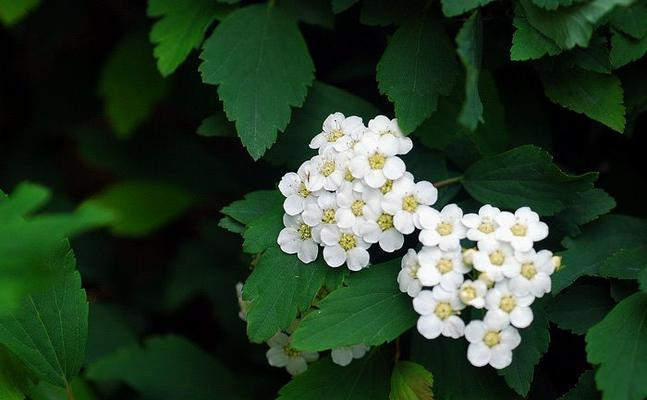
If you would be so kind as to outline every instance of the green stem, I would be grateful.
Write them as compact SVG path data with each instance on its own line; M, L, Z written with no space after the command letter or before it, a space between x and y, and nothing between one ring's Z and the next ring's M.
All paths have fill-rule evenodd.
M436 182L432 183L436 188L440 188L446 186L452 185L453 184L458 183L463 180L464 176L455 176L457 177L450 178Z
M69 400L75 400L75 396L74 395L70 384L68 383L70 382L66 382L66 388L65 386L67 398Z

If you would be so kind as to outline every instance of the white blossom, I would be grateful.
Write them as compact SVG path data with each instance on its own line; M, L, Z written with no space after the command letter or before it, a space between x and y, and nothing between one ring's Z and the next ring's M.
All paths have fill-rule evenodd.
M446 291L441 286L437 286L430 290L422 290L413 300L413 306L415 311L421 315L417 322L417 329L426 339L433 339L441 335L453 338L458 338L463 336L465 325L462 319L457 315L465 306L460 300L456 291Z
M464 265L461 250L443 251L437 247L425 247L418 253L418 260L420 267L417 273L418 278L424 286L434 286L439 284L442 288L448 291L452 291L459 287L464 279L462 275L470 270Z
M366 129L360 117L355 116L345 117L340 111L330 115L324 120L321 133L317 134L310 143L309 147L313 149L319 149L320 154L333 148L336 152L343 152L352 148L352 136L360 134Z
M306 206L302 214L303 221L309 226L313 227L311 234L313 239L317 243L321 243L321 231L325 226L334 225L338 222L336 220L337 208L338 208L336 196L332 193L328 192L324 192L313 202L309 202Z
M379 209L382 195L378 190L368 188L361 192L355 191L351 186L347 186L337 191L336 197L338 208L336 212L336 219L339 227L345 229L352 229L356 234L361 235L361 232L368 221L368 216L372 215L371 210L375 209Z
M417 274L420 268L420 266L417 253L412 249L408 249L407 254L402 258L401 265L401 269L397 277L397 281L401 292L406 293L411 297L416 297L421 290L423 286L418 277Z
M485 298L486 308L488 311L484 319L486 321L490 320L505 324L509 323L518 328L524 328L530 325L533 319L533 314L530 306L534 300L533 295L519 296L511 291L507 281L497 282L493 288L488 291Z
M353 271L358 271L367 266L370 258L367 249L371 246L349 229L345 230L340 228L335 225L328 225L323 228L321 232L321 239L325 246L323 251L324 259L329 266L336 268L346 263L348 268Z
M359 359L363 358L370 348L369 346L362 344L351 346L347 346L336 348L331 350L331 355L332 361L336 364L344 367L350 364L353 359Z
M317 191L323 189L330 191L334 191L338 189L344 181L344 175L348 166L349 159L347 153L338 153L333 150L328 150L319 155L314 156L307 164L305 171L309 178L305 184L307 189L311 191Z
M461 285L458 290L459 297L464 304L471 306L475 308L480 309L485 306L485 296L488 290L486 283L478 279L474 281L470 280L465 280Z
M471 364L475 366L480 367L488 364L497 369L502 369L510 365L512 361L512 351L520 344L521 340L520 336L517 330L507 324L497 323L490 321L473 320L465 327L465 336L470 344L468 348L467 357Z
M243 284L242 282L238 282L235 286L235 289L238 303L239 307L239 311L238 315L241 320L246 321L247 315L247 311L249 306L249 302L243 300L242 294Z
M396 118L390 120L387 116L379 115L369 121L368 126L368 130L381 136L387 134L393 135L398 140L398 150L397 154L403 155L408 153L412 149L413 145L412 140L404 135L398 125Z
M318 254L318 246L313 239L312 234L312 228L302 220L301 215L291 216L284 213L283 220L285 228L281 230L277 238L277 242L283 252L290 254L297 254L298 259L307 264L315 260Z
M308 363L316 361L319 356L317 352L299 352L290 346L290 337L284 333L280 332L266 342L270 347L266 354L268 362L271 366L282 368L285 367L288 372L292 375L297 375L306 371Z
M438 194L437 190L430 182L422 181L415 183L412 175L407 172L402 178L394 182L392 190L383 197L382 206L385 211L394 216L394 225L402 234L409 234L413 232L415 228L422 228L419 220L423 209L427 208L436 202Z
M462 219L462 223L467 227L467 238L472 241L478 242L487 238L494 238L498 226L495 220L501 211L497 208L487 204L479 209L478 214L471 213L469 214L465 214Z
M527 252L515 252L515 257L521 265L520 274L514 277L510 280L509 287L515 294L524 295L530 294L538 298L551 291L551 280L550 275L554 272L555 268L552 251L544 250L537 252L533 249Z
M474 254L472 259L474 268L479 271L486 273L489 278L494 282L498 282L502 280L506 277L510 278L520 274L521 265L514 256L514 251L508 243L504 243L494 239L489 238L479 242L478 248L478 252Z
M307 204L316 200L316 195L319 193L314 193L307 189L306 183L308 182L309 178L306 173L306 168L308 165L308 161L307 163L302 164L297 173L291 172L288 173L283 176L278 186L280 191L286 198L284 201L283 206L285 212L290 215L296 215L302 212Z
M461 209L455 204L448 204L440 212L432 208L425 208L420 211L419 219L422 230L419 235L420 242L426 246L438 246L443 250L448 251L460 248L460 240L465 238L466 230L461 221L463 214Z
M394 226L394 215L383 210L381 203L376 204L374 203L366 209L366 220L360 230L360 234L367 243L378 243L381 249L387 252L392 252L402 248L404 241L404 235Z
M532 248L533 243L545 239L548 235L548 226L539 220L539 216L528 207L520 207L514 214L505 211L500 213L496 218L496 222L498 225L496 232L496 236L499 240L510 243L513 248L518 251L528 251Z
M403 161L396 155L398 151L398 142L394 135L386 134L381 136L373 135L365 135L354 147L354 155L349 164L351 173L354 177L363 179L368 186L374 188L381 188L389 180L395 180L399 178L404 174L406 167Z

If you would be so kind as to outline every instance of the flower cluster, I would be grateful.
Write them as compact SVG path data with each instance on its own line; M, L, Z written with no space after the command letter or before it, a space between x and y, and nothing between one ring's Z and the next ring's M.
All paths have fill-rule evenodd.
M420 316L416 328L426 339L433 339L441 335L453 338L465 337L469 343L467 357L472 364L480 367L488 364L497 369L506 368L512 361L512 350L519 345L521 340L517 329L528 327L534 318L530 306L533 301L551 290L551 275L559 265L560 259L547 250L535 251L534 243L548 237L548 228L529 207L521 207L514 214L486 204L476 214L465 214L457 205L449 204L440 211L429 209L420 218L422 229L419 238L424 247L418 252L410 249L403 259L398 281L401 290L413 298L413 307ZM483 320L473 319L467 325L459 315L467 307L485 310ZM476 247L468 249L460 248L463 238L476 243Z
M278 185L284 197L284 229L280 232L277 241L282 250L289 254L296 254L303 263L313 262L318 256L319 247L323 247L323 258L330 267L339 267L345 263L350 270L357 271L367 266L370 259L368 250L376 242L383 251L392 252L402 248L404 241L404 235L412 233L416 227L422 230L421 215L434 213L430 207L437 200L437 189L427 181L415 182L413 176L406 171L406 165L400 157L412 150L412 141L403 135L395 118L391 120L384 116L377 116L365 126L361 118L354 116L346 117L340 113L334 113L326 118L323 124L323 130L312 139L310 147L319 153L302 164L296 172L287 173Z

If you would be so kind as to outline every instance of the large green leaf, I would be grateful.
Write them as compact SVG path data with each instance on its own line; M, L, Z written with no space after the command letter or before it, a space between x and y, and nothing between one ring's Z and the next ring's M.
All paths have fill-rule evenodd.
M334 14L329 0L311 0L307 1L295 0L281 0L280 5L285 12L294 18L305 23L321 26L332 30L334 23Z
M308 87L312 83L314 66L305 43L294 20L288 16L277 6L258 4L238 9L224 19L205 42L201 56L203 62L200 67L203 82L218 85L218 92L228 118L236 123L237 130L243 144L254 159L259 159L276 140L278 131L284 131L291 118L291 107L301 106L305 100Z
M150 35L151 42L155 44L154 55L157 60L157 66L162 75L166 76L174 72L178 66L182 63L193 49L197 49L203 41L205 33L214 20L223 18L232 8L210 0L189 0L180 2L172 0L149 0L147 12L150 17L161 17L152 27Z
M433 380L433 375L422 366L416 363L408 361L399 361L395 366L392 372L391 379L391 390L389 400L433 400L433 394L432 390Z
M611 44L610 59L611 63L615 69L619 68L629 63L637 60L643 57L647 51L647 34L639 39L635 39L620 32L614 32L611 39Z
M244 240L243 247L243 251L253 254L262 252L268 248L276 245L279 233L283 227L283 209L278 207L274 209L268 209L268 213L250 222L243 234Z
M578 400L599 398L599 394L596 388L594 378L594 370L587 370L578 378L578 383L565 394L558 399L561 400Z
M513 20L513 24L516 29L513 35L512 44L510 51L510 59L514 61L523 61L541 58L546 55L554 55L558 54L562 51L553 40L544 35L528 23L527 19L523 13L523 7L517 7L515 11L516 15Z
M613 308L614 303L609 294L608 288L591 285L578 285L565 290L555 297L548 307L549 319L556 324L562 329L569 330L576 334L585 334L589 328L601 320Z
M596 178L596 173L591 173L578 176L568 175L561 171L553 162L549 154L535 146L525 145L498 155L482 159L471 166L465 173L463 184L467 191L476 199L482 203L495 204L500 207L514 209L524 206L528 206L542 215L552 215L566 208L578 192L582 192L592 188L592 183Z
M557 214L554 218L554 226L562 229L570 235L575 236L581 232L579 226L592 221L612 210L616 204L615 200L603 190L595 188L577 194L566 209Z
M636 246L628 249L624 248L619 250L602 262L600 266L600 275L606 277L610 277L622 279L637 279L641 271L647 267L647 242L644 241L640 243L630 244Z
M421 17L412 20L402 25L392 37L377 67L377 79L380 92L386 95L395 105L395 111L399 125L404 132L408 133L414 130L437 109L439 95L450 95L455 82L457 67L456 57L450 40L439 21L428 17Z
M317 351L362 343L368 345L377 345L393 340L413 326L416 320L416 315L411 306L411 299L405 294L399 291L396 281L396 276L399 270L399 259L389 262L372 266L362 273L351 276L348 286L333 291L318 304L318 308L305 316L292 336L292 346L305 351Z
M590 329L586 337L587 346L586 348L588 361L599 366L595 378L598 388L603 392L604 399L615 400L641 400L647 396L647 341L647 295L639 292L623 300L599 323Z
M248 224L254 220L266 214L270 210L274 210L282 207L284 198L278 190L264 190L249 193L245 195L244 199L238 200L223 208L220 212L243 224Z
M445 16L450 17L459 15L472 10L479 7L484 6L492 2L494 0L442 0L442 10Z
M6 25L10 26L18 22L40 4L40 0L0 0L0 21Z
M25 397L24 393L29 384L29 379L28 375L20 363L6 350L4 346L0 345L0 399L5 400L23 400Z
M573 4L585 1L587 0L532 0L533 3L538 6L548 10L552 10L556 9L560 7L565 7L573 5Z
M625 33L637 39L643 38L647 33L647 24L644 22L647 21L647 3L643 2L636 2L632 7L617 7L609 17L610 23L612 27Z
M472 14L463 25L456 37L457 52L466 70L465 93L465 98L459 118L459 122L471 130L475 129L479 122L483 122L483 105L480 98L478 90L478 82L481 65L482 51L483 29L481 18L478 11Z

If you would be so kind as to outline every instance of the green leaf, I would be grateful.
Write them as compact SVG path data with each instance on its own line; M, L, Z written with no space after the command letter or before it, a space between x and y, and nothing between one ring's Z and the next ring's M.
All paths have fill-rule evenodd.
M209 400L220 398L242 399L247 397L243 394L243 385L237 385L235 377L213 357L185 339L174 336L151 337L144 342L143 347L135 346L124 348L99 360L88 369L86 374L89 379L97 381L123 381L146 398L165 400L175 400L183 398L201 400Z
M37 385L30 388L28 395L30 400L69 400L71 391L74 400L97 400L97 398L90 387L87 382L76 376L70 383L70 392L66 389L54 386L44 381L40 381Z
M60 247L58 252L52 255L48 268L52 275L49 285L27 295L18 308L9 315L0 317L0 343L4 344L31 371L40 379L60 387L66 387L71 379L78 373L85 358L88 321L88 305L85 292L82 288L80 275L75 269L76 261L72 252L67 245Z
M610 24L612 27L627 34L632 36L636 39L642 39L647 33L647 24L644 23L647 21L647 4L643 2L638 2L630 7L618 7L609 15Z
M564 59L570 57L571 66L576 66L584 70L606 74L611 73L611 63L609 59L609 50L606 38L594 36L587 48L581 48L577 47L568 52L563 55Z
M647 293L647 268L644 268L639 274L638 278L639 282L640 289L645 293Z
M128 138L150 116L156 103L163 98L167 90L167 82L160 77L151 54L150 45L144 34L135 34L124 37L111 54L103 68L99 81L99 94L103 98L105 112L119 138Z
M298 375L280 390L278 400L319 400L324 398L328 400L387 400L389 391L388 384L388 376L389 372L386 360L381 352L373 351L360 360L354 360L350 365L343 367L336 365L328 357L310 365L305 373Z
M602 321L590 329L586 337L587 344L586 348L588 361L596 365L600 365L596 373L595 380L605 399L613 400L617 399L636 400L644 399L647 394L647 380L644 379L647 374L647 295L643 293L637 293L620 302Z
M580 375L577 385L570 389L569 391L559 398L559 400L578 400L599 398L599 394L596 388L594 378L594 370L588 370Z
M280 3L281 8L288 14L292 16L293 18L308 24L317 25L330 29L332 29L334 24L334 15L329 0L311 0L307 1L295 0L281 0Z
M135 237L146 235L162 227L181 215L191 204L193 200L188 193L176 186L168 184L142 181L123 181L112 185L83 203L81 207L93 207L108 210L114 213L116 217L111 224L111 230L115 235Z
M560 7L565 7L573 5L575 3L579 3L587 0L532 0L533 3L538 6L547 10L554 10Z
M353 5L359 1L357 0L332 0L332 4L333 12L336 14L341 12L349 8Z
M573 111L584 114L590 118L600 122L614 130L622 133L625 126L625 108L623 102L623 91L620 80L614 75L597 73L580 69L569 69L567 70L558 70L551 72L546 72L541 75L545 93L551 101Z
M616 69L639 59L643 57L647 51L647 35L646 35L640 39L634 39L620 32L614 32L611 39L611 43L610 60L615 70Z
M414 19L404 24L395 32L377 66L377 79L380 92L386 95L395 105L395 111L399 125L404 132L408 133L414 130L437 109L439 95L450 95L454 85L458 66L451 43L442 25L438 20L428 17Z
M249 193L241 200L236 201L225 207L220 212L245 225L250 223L254 220L266 214L270 210L282 209L284 198L278 190L263 190Z
M274 163L282 163L296 171L302 162L312 157L313 152L308 146L313 137L321 131L322 124L325 118L334 111L338 111L348 115L356 115L364 118L365 123L376 115L380 113L376 107L361 98L341 89L315 80L302 109L296 110L290 123L275 145L268 151L265 158Z
M456 16L486 5L492 2L494 0L442 0L442 10L445 16L450 17Z
M575 236L581 233L579 226L583 225L596 219L600 216L606 214L616 206L615 200L603 190L595 188L582 192L578 192L566 209L556 215L554 221L554 225L560 225L570 236Z
M388 26L394 24L400 24L404 22L414 14L424 8L425 4L424 0L409 0L406 7L402 7L401 3L390 0L363 0L360 17L360 22L365 25L378 26Z
M529 23L523 12L523 7L517 7L515 11L516 15L513 20L513 24L516 29L513 35L512 42L512 46L510 50L510 59L514 61L522 61L538 59L546 55L557 55L562 51L553 40L544 35L533 27Z
M389 400L433 400L432 386L433 384L433 375L422 366L416 363L408 361L399 361L394 368L391 377L391 390Z
M549 325L545 310L536 301L533 305L534 318L532 323L528 328L518 330L521 336L521 343L513 352L513 359L511 364L498 372L503 376L507 384L514 390L523 397L527 397L533 379L535 367L539 362L544 353L548 350L550 340Z
M247 332L250 339L254 342L262 342L268 339L282 329L287 329L299 313L308 309L324 282L329 269L321 260L310 264L303 264L296 256L283 253L276 245L261 255L256 266L244 285L243 298L251 303L248 309L247 318L248 325Z
M150 41L155 44L154 55L157 60L157 66L162 76L167 76L174 72L178 66L182 64L191 51L199 47L208 28L217 19L222 19L232 8L210 0L190 0L179 2L171 0L149 0L147 12L149 17L161 17L153 26L150 33Z
M24 369L16 359L0 344L0 399L5 400L23 400L25 397L24 392L27 388L29 383L28 375Z
M292 344L295 348L305 351L318 351L361 343L372 346L393 340L415 324L416 316L411 307L411 300L407 295L400 292L396 283L396 276L399 270L399 259L389 262L372 266L367 271L351 276L347 286L333 291L318 304L318 309L305 316L292 336Z
M592 173L576 176L564 174L553 162L550 155L537 147L529 145L525 145L500 154L480 160L467 169L464 176L463 184L467 191L477 200L484 204L491 203L503 208L515 209L524 206L528 206L541 215L552 215L566 208L572 201L576 193L588 190L592 187L592 183L596 178L596 174Z
M134 345L137 343L137 336L124 317L116 308L106 305L98 303L94 303L90 305L87 348L85 362L89 365L101 358L123 347Z
M562 329L571 331L575 334L581 335L586 333L588 329L600 321L613 308L614 303L609 294L608 288L591 285L578 285L565 290L555 297L548 307L549 319Z
M237 130L243 144L254 159L259 159L276 140L278 131L284 131L290 119L292 107L300 107L306 98L308 86L312 83L314 66L305 43L294 20L285 14L279 7L258 4L241 8L233 12L218 25L211 36L205 41L201 58L203 62L200 67L203 82L218 86L218 92L229 120L235 121Z
M465 98L459 118L459 123L473 131L479 122L483 122L483 105L479 96L478 87L479 73L481 68L483 29L480 15L477 10L468 18L456 36L457 52L466 70L465 94Z
M606 277L610 277L622 279L637 279L640 273L647 265L647 243L643 242L642 244L636 243L637 247L629 249L624 248L619 250L602 262L600 266L600 275Z
M281 207L274 209L270 209L268 213L250 222L243 234L244 241L243 246L243 251L252 254L259 253L273 246L276 246L279 232L283 229L283 211Z
M17 23L40 4L40 0L0 0L0 21L6 25L11 26Z
M198 128L196 133L201 136L206 137L235 137L235 128L227 119L225 113L219 112L204 119Z
M639 246L647 240L647 223L643 220L630 217L610 214L602 217L586 226L581 235L575 238L565 238L561 243L567 250L561 253L564 267L552 276L552 292L556 294L571 284L578 278L585 275L595 276L599 274L600 265L609 257L621 249L631 249Z
M230 232L240 234L242 235L245 229L245 226L232 218L226 216L221 218L218 224L218 226Z

